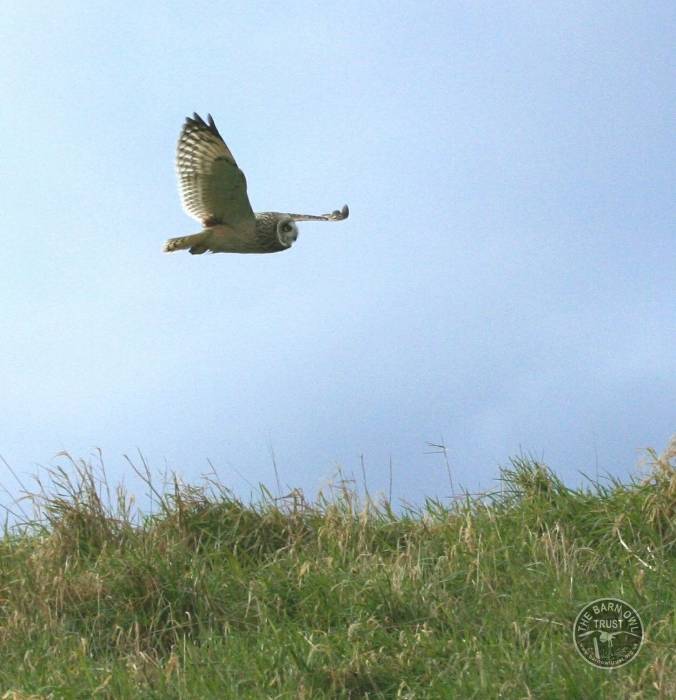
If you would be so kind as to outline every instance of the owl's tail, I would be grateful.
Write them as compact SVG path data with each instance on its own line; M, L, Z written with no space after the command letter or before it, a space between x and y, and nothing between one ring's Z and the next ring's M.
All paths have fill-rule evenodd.
M163 248L164 252L173 252L179 250L183 250L187 249L192 254L201 254L209 250L207 240L210 231L204 231L197 234L169 239L165 244Z

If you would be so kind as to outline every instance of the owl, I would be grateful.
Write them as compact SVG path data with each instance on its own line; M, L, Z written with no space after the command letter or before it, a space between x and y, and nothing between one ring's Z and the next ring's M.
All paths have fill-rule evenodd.
M192 254L212 253L273 253L289 249L298 237L297 221L338 221L346 219L350 213L347 206L328 214L316 215L270 212L254 213L248 198L245 175L238 167L232 154L222 138L210 114L205 122L196 112L192 118L188 116L179 136L176 161L180 192L184 210L200 222L204 230L196 234L170 239L165 243L164 252L187 250Z

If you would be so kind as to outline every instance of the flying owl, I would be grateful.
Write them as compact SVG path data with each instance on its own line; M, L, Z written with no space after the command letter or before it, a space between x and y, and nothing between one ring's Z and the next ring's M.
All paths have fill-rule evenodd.
M272 253L286 250L291 247L298 237L297 221L338 221L348 218L349 212L347 205L329 214L314 215L272 212L254 213L248 198L245 175L238 167L232 154L222 138L210 114L206 123L196 112L192 118L188 117L181 131L177 147L177 168L181 198L184 210L199 221L203 227L202 231L193 235L169 239L164 246L165 253L187 249L192 254L228 252L233 253Z

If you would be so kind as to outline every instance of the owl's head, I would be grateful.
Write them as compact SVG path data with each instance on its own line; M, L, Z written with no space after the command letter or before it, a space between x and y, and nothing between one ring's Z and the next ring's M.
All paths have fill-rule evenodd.
M294 219L287 215L283 215L277 220L276 227L276 234L280 244L286 247L290 247L297 239L298 235L298 229Z

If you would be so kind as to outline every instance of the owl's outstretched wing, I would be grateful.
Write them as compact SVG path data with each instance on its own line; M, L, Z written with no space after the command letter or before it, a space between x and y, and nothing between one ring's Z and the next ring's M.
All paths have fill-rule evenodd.
M212 117L208 114L208 123L195 113L192 118L187 117L178 141L176 163L183 209L206 227L224 224L241 231L255 230L255 216L247 196L246 179L217 129Z
M335 210L331 213L319 215L297 214L288 214L295 221L340 221L348 218L349 214L349 209L346 203L341 210Z

